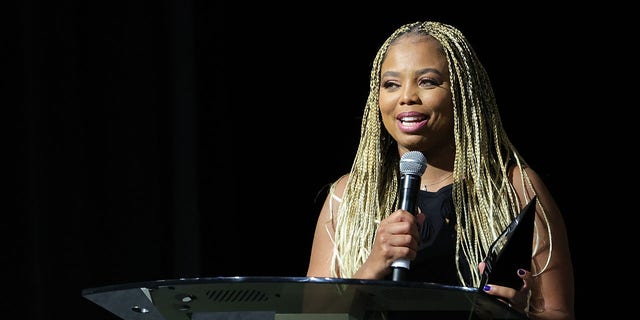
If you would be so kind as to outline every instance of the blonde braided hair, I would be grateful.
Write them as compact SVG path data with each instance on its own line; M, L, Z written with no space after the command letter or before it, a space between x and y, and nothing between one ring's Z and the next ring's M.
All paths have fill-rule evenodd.
M400 27L385 41L375 56L370 77L370 90L362 120L360 141L340 205L336 216L332 276L349 278L354 275L370 254L378 223L396 209L398 200L399 156L394 140L382 125L378 101L381 65L391 44L400 37L408 34L429 35L439 42L448 62L454 112L454 123L455 149L453 198L456 214L456 261L458 276L463 286L479 286L480 276L477 265L486 255L491 244L520 210L516 192L509 179L509 165L514 164L519 167L527 202L531 196L525 189L534 189L524 169L527 164L508 138L503 128L488 75L464 35L453 26L437 22L427 21L407 24ZM459 256L465 255L472 283L467 283L460 270ZM547 219L544 209L539 202L539 207ZM551 254L549 247L548 265ZM551 234L547 223L549 238Z

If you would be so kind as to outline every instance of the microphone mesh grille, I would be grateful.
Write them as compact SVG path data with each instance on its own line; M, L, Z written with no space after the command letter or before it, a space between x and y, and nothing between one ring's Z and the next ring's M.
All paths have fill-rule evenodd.
M400 170L401 174L406 175L416 175L421 176L424 172L426 168L427 164L427 160L425 156L419 151L409 151L402 155L400 162Z

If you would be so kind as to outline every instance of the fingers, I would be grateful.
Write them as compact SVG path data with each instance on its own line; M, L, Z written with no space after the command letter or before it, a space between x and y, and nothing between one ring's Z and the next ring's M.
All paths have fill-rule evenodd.
M359 277L370 279L379 279L391 273L391 265L399 259L405 259L412 260L416 257L419 241L419 234L417 222L425 219L413 215L407 211L403 210L395 210L390 216L379 222L371 252L366 260L363 264L358 272Z
M528 282L530 281L530 271L523 269L517 269L517 274L523 281L523 286L518 290L508 287L489 284L482 289L489 294L496 296L500 300L508 304L512 308L519 311L524 312L528 304L529 288ZM484 263L480 263L483 265L479 265L480 270L482 271L484 267Z
M397 210L381 222L376 234L376 240L380 248L385 251L387 256L390 260L394 260L398 258L403 258L414 259L417 251L419 240L418 223L420 220L424 221L424 214L422 218L415 216L404 210Z
M482 274L483 274L485 267L486 263L483 261L478 264L479 273Z
M517 272L518 276L525 281L525 285L526 283L526 279L528 279L530 274L530 272L524 269L521 268L517 270Z
M418 229L418 225L424 222L425 218L424 214L413 215L407 211L399 209L391 214L390 216L380 222L379 229L382 229L387 232L393 234L409 234L417 238L419 237Z
M523 291L528 292L529 290L529 281L531 281L531 274L528 270L520 268L517 271L518 276L523 280L523 285L519 291Z

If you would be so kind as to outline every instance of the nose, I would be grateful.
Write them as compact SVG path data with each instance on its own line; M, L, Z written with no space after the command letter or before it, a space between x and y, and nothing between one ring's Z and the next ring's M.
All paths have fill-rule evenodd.
M420 99L417 91L418 89L417 85L409 84L411 85L405 85L403 88L401 95L400 104L418 104L420 103Z

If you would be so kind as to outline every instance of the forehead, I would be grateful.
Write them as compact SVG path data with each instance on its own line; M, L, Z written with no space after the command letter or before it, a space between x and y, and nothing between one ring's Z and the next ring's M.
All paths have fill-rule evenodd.
M447 63L445 55L441 45L436 39L430 36L424 35L408 34L410 35L404 35L395 40L388 48L383 64L382 68L389 67L393 68L394 65L416 64L436 65L444 68Z

